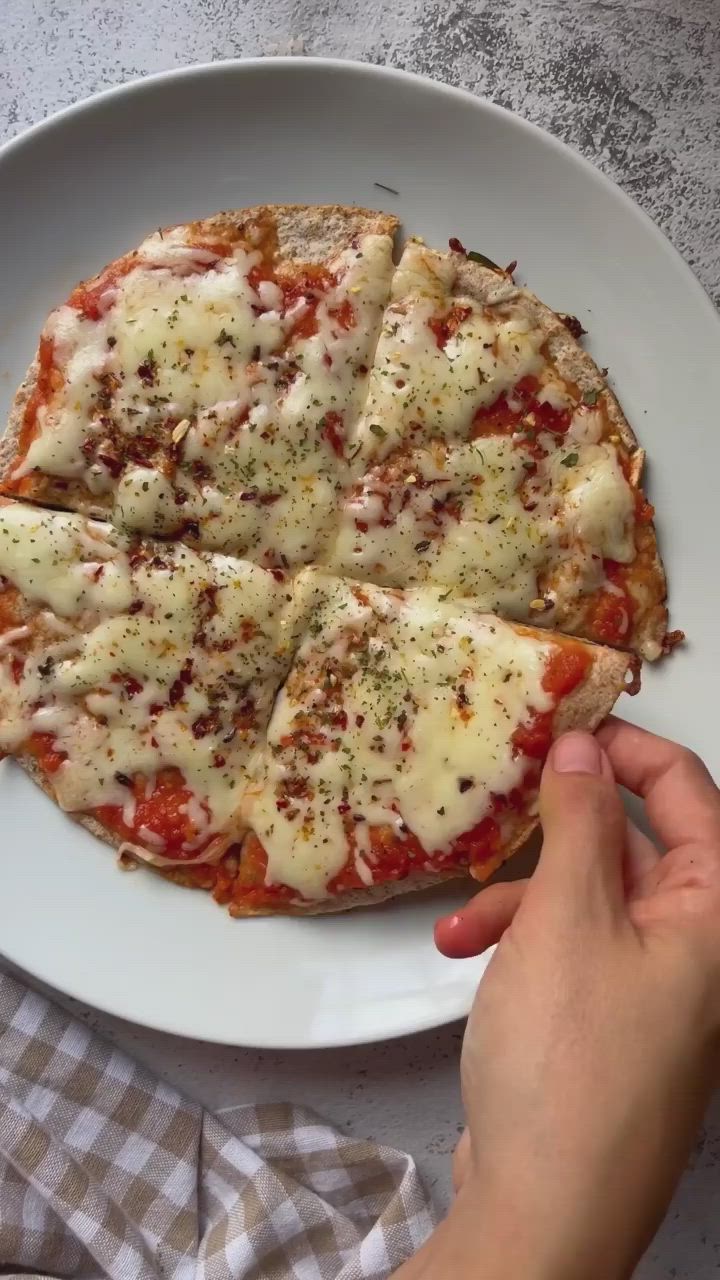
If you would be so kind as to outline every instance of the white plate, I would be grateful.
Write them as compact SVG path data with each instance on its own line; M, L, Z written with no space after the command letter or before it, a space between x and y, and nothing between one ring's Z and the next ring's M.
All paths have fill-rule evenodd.
M402 218L405 228L442 247L453 234L502 263L518 257L522 276L550 305L579 315L591 333L590 348L606 366L651 458L650 478L670 578L673 622L686 628L690 643L664 667L646 673L643 694L622 710L655 730L686 739L717 766L720 760L715 708L720 600L717 584L717 477L720 472L717 375L720 329L708 299L672 247L629 199L591 167L543 132L473 96L395 71L341 62L280 59L199 67L157 76L101 95L33 129L0 151L0 409L6 407L33 351L45 313L76 283L158 226L260 201L341 202L387 207ZM262 1047L306 1047L370 1041L438 1025L466 1013L484 961L449 962L432 948L431 925L439 910L464 899L462 889L342 917L234 922L207 899L143 874L120 875L107 849L59 813L12 764L0 766L3 845L0 944L6 955L39 978L98 1007L153 1027L209 1040Z

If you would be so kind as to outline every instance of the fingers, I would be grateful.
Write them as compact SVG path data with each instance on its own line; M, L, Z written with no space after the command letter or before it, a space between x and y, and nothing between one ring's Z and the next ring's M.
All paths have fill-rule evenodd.
M528 881L516 881L492 885L482 890L455 914L438 920L435 929L435 943L442 954L451 958L465 958L477 955L498 941L514 917L526 887Z
M628 817L625 850L625 883L628 897L642 891L643 887L647 885L647 880L650 873L655 870L660 859L660 854L651 840Z
M569 905L585 913L589 908L594 912L600 907L618 910L624 902L623 864L626 830L625 814L610 764L596 739L590 734L575 731L566 734L554 743L543 772L540 793L540 815L543 831L543 846L533 885L533 894L543 892L566 913Z
M644 799L649 820L661 841L670 848L683 844L704 841L720 842L720 793L702 761L686 748L615 718L611 717L598 733L598 740L606 752L616 777L621 784Z

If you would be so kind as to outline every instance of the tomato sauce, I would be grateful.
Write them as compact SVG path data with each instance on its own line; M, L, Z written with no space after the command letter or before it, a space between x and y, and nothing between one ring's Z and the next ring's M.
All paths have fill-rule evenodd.
M276 884L266 886L267 856L260 840L252 833L245 839L236 873L230 882L221 874L215 893L216 899L221 902L229 902L229 911L232 916L234 903L257 909L277 907L280 903L292 901L298 896L288 886Z
M116 286L130 271L142 264L137 254L129 254L112 264L92 280L79 283L68 298L67 305L78 311L85 319L98 321L108 309L108 303L102 301L105 294Z
M349 299L345 298L337 307L329 309L328 313L337 323L342 330L348 331L353 328L356 322L355 312Z
M196 240L188 242L189 247L196 247L216 255L220 258L228 257L232 254L234 247L234 243L229 240L217 239L207 239L199 238ZM207 264L209 268L213 264ZM202 269L206 269L204 265Z
M570 642L556 644L547 661L541 682L544 690L552 696L555 706L579 685L585 677L591 664L590 654L583 648ZM516 729L512 739L514 751L535 760L544 760L552 742L555 712L554 708L547 711L533 713L530 719Z
M450 338L454 336L460 327L471 314L471 307L455 305L444 316L431 318L427 323L434 334L438 348L444 350Z
M131 826L124 821L122 807L108 805L98 806L93 813L103 825L126 840L147 844L138 833L143 828L162 838L166 845L158 851L164 856L191 859L197 857L203 846L188 851L181 848L184 843L193 841L197 831L187 812L187 807L192 799L192 794L185 784L181 772L174 768L167 768L158 774L151 790L147 785L147 779L141 775L135 775L129 788L135 800L135 810Z
M40 408L49 402L54 391L62 385L64 379L54 363L54 344L50 338L42 337L40 340L37 359L38 368L35 386L26 404L18 444L18 460L25 457L31 443L38 433L38 413ZM4 491L21 495L32 491L34 484L33 476L28 475L17 478L10 475L3 478Z
M274 273L271 264L265 260L261 261L250 268L247 274L247 278L251 288L257 293L260 283L269 281L274 282Z
M210 841L189 851L182 848L183 844L193 841L197 832L186 810L193 797L178 769L168 768L158 774L151 790L146 778L139 774L127 779L128 793L135 798L135 810L131 825L123 820L123 807L115 805L101 805L87 811L105 827L127 841L147 845L148 841L138 834L141 827L166 841L164 847L157 849L163 856L190 860L198 856ZM51 778L68 757L59 747L53 735L48 733L33 733L24 748L37 762L43 772Z
M529 375L519 381L509 398L521 405L516 409L510 406L507 395L502 395L491 405L478 409L474 415L472 438L497 434L510 434L523 429L530 437L542 431L564 436L570 426L571 414L570 409L556 409L550 403L536 399L541 385L535 376Z
M334 276L322 265L307 265L290 274L285 272L277 278L277 282L283 290L285 313L303 299L305 306L288 335L288 341L311 338L317 331L317 309L322 295L334 282Z
M426 852L415 835L410 832L400 836L389 826L371 828L369 832L370 852L365 858L377 885L397 882L416 872L440 872L470 866L479 866L498 858L500 847L500 826L493 816L487 816L470 831L456 839L448 851ZM229 876L226 870L219 869L215 895L218 901L232 904L239 910L243 906L258 909L272 909L290 901L302 901L301 897L287 886L273 883L266 885L267 855L258 837L251 833L245 840L236 874ZM327 895L333 896L355 889L364 889L368 887L360 875L355 862L356 841L350 828L348 834L349 853L345 866L328 882Z
M44 773L51 776L57 771L67 758L64 752L57 748L56 740L52 734L39 732L32 734L25 747L26 751L36 760L39 766Z
M21 615L19 611L20 595L15 586L7 586L0 590L0 636L6 632L13 629L20 624Z
M343 457L344 451L344 425L342 416L339 412L331 410L325 413L322 422L322 434L336 456Z
M622 646L628 644L632 635L636 607L636 603L629 589L629 580L633 572L633 565L623 565L611 560L605 559L603 565L606 577L612 585L613 590L603 589L595 596L591 604L586 624L594 639L610 646Z
M635 508L636 520L638 524L651 524L655 515L655 511L654 507L646 498L642 490L638 488L635 491Z

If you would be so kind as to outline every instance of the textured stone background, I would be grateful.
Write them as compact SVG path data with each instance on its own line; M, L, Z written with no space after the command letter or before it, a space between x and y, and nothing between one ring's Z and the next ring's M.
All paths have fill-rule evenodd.
M716 301L720 300L720 8L716 0L436 0L366 0L176 0L3 0L0 10L0 138L8 137L62 106L123 80L191 62L274 53L299 53L360 59L414 70L478 92L540 124L578 149L625 188L668 234ZM214 1108L231 1108L249 1097L288 1098L313 1105L356 1134L381 1135L415 1153L440 1203L448 1195L448 1159L462 1122L457 1085L458 1026L376 1048L300 1054L262 1054L211 1047L148 1032L88 1010L77 1009L86 1020L183 1089ZM715 1107L662 1230L637 1274L644 1280L709 1280L720 1273L720 1109Z
M661 225L716 299L720 294L720 8L716 0L444 0L369 0L363 5L354 0L123 0L3 0L0 33L0 132L10 134L70 102L127 79L187 63L278 52L353 58L414 70L478 92L540 124L581 151L619 182Z

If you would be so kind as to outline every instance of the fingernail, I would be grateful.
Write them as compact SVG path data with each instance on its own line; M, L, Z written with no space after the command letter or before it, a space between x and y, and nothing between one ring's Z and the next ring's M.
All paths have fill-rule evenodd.
M558 740L553 746L551 754L551 763L554 770L560 773L600 774L602 770L602 759L600 746L592 735L580 732L569 732Z
M457 928L460 924L462 919L461 915L456 913L449 917L444 917L443 923L448 930Z

